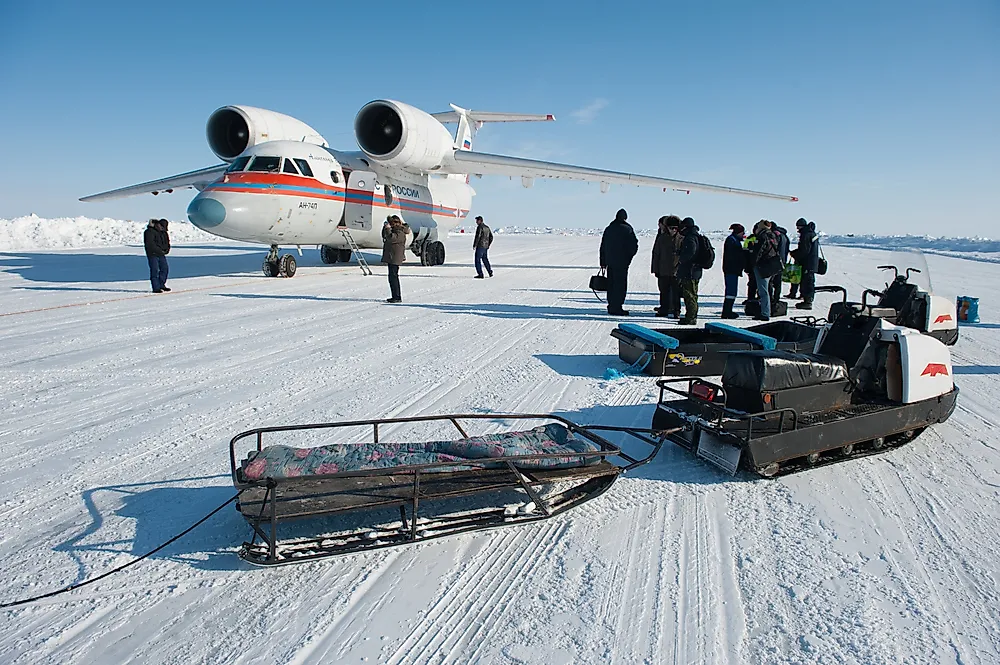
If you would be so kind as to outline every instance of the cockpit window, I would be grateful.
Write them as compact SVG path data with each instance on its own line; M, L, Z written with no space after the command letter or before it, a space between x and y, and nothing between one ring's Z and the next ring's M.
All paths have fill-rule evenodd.
M294 158L295 163L299 168L302 174L309 177L314 177L313 173L307 161L304 159Z
M250 156L244 156L242 157L238 157L226 170L227 173L238 172L243 170L246 166L250 160Z
M280 158L275 156L255 156L248 169L248 171L255 172L264 172L275 173L279 172Z
M292 159L286 158L283 163L282 172L287 174L291 174L298 175L299 171L296 169Z

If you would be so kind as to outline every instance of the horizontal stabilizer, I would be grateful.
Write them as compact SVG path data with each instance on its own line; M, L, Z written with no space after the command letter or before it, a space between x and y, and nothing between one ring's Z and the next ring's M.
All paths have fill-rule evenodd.
M229 166L227 163L218 165L143 183L83 197L79 200L86 202L110 200L146 193L151 193L170 192L175 189L194 188L200 191L221 176Z
M441 123L458 123L463 112L470 122L482 123L503 122L520 122L555 121L555 116L551 114L521 114L477 111L460 109L460 111L453 111L430 114Z

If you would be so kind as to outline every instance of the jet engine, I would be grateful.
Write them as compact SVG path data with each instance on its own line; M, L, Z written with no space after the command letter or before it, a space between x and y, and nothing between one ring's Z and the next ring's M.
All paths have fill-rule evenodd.
M364 105L357 115L354 124L356 137L360 148L371 159L384 164L414 170L432 170L440 166L454 151L453 138L449 132L438 120L421 110L400 102L388 100L377 100Z
M207 122L206 131L207 139L211 150L221 159L229 163L249 147L265 142L279 140L289 140L327 146L326 140L314 129L293 117L264 109L246 106L226 106L214 111Z

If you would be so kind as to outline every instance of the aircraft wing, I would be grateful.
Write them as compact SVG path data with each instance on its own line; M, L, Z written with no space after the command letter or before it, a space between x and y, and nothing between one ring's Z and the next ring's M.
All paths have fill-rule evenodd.
M219 165L130 186L83 197L79 200L86 202L116 199L144 193L157 194L161 192L171 193L174 189L193 188L201 191L209 184L221 176L228 167L228 163Z
M495 175L518 176L525 178L547 178L595 182L602 182L602 188L611 184L623 184L654 187L689 192L693 190L761 197L787 201L798 201L798 197L715 185L584 167L470 151L455 151L453 164L435 172L468 173L479 175Z

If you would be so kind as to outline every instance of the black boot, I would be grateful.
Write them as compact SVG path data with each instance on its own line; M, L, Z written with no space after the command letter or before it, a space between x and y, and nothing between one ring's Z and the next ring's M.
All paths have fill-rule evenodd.
M735 300L734 298L725 298L721 316L722 319L737 319L738 315L733 311L733 308Z

